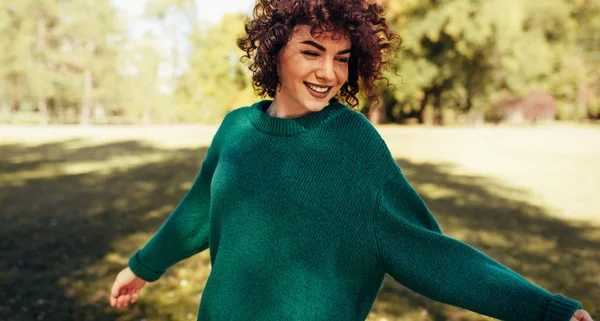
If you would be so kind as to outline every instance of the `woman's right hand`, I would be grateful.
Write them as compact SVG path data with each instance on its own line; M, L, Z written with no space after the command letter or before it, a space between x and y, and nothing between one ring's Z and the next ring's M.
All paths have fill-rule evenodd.
M126 307L130 303L134 303L138 298L141 290L147 282L138 277L128 267L119 272L112 287L110 301L111 306L119 308Z

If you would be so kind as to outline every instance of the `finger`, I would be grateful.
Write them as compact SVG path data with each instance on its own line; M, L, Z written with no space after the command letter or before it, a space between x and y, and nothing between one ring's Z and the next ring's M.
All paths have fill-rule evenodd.
M118 307L121 308L126 307L128 304L129 299L129 295L123 295L119 297L118 303Z
M119 309L122 307L122 296L119 296L116 300L116 308Z
M586 311L581 309L579 310L577 310L575 314L575 318L579 321L593 321L590 314Z
M116 298L119 296L119 293L121 289L121 285L119 281L117 280L115 280L111 289L111 297Z
M115 307L117 303L120 295L121 289L120 283L117 281L115 281L113 285L111 290L110 297L111 306Z
M128 294L128 295L125 296L124 301L124 306L127 307L130 303L131 297L132 296Z
M132 289L130 288L125 289L127 290L125 294L123 296L123 301L124 307L128 306L131 298L131 295Z
M131 301L129 302L134 303L135 303L139 297L140 291L141 290L136 290L132 292L131 297Z
M117 308L121 308L122 306L122 301L124 294L125 296L126 290L127 289L121 288L118 292L116 298L115 296L116 306Z

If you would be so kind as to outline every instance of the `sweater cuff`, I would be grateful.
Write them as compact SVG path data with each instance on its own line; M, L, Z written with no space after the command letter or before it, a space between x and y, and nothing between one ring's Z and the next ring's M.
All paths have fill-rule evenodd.
M151 282L155 281L160 278L163 273L153 271L148 268L141 263L138 257L139 252L137 252L131 256L128 262L129 267L135 275L147 282Z
M560 294L555 294L552 298L547 309L545 314L544 321L570 321L576 310L581 309L582 305L577 301L568 298Z

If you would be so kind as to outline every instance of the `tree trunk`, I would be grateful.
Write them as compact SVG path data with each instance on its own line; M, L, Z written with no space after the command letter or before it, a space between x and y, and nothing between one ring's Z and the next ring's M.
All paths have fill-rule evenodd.
M13 101L11 105L10 116L10 122L14 124L17 121L18 113L20 109L20 100L17 99L13 100Z
M59 117L54 96L50 98L46 99L46 103L48 114L48 123L61 123L61 119Z
M150 124L150 108L149 104L147 104L144 110L142 117L142 123L145 124Z
M40 58L42 64L46 63L47 57L47 45L46 40L47 36L47 23L45 18L40 15L37 19L37 35L38 41L37 41ZM48 124L49 120L48 106L47 105L46 96L48 96L47 90L42 90L38 89L36 94L38 102L38 109L40 113L40 124L44 125Z
M84 72L83 91L83 95L81 104L80 117L80 125L88 125L90 122L90 117L92 106L91 93L93 80L91 71L89 69L85 69Z
M577 113L577 120L579 121L583 121L587 116L588 99L587 89L584 81L581 76L580 78L577 85L577 90L576 103L578 112Z
M159 69L160 63L154 63L152 70L152 78L150 82L150 89L153 92L152 97L145 105L143 114L142 119L143 124L150 124L152 120L152 114L154 110L156 110L157 101L157 96L155 93L157 89L159 73ZM237 96L238 94L231 96Z
M46 99L42 98L38 98L38 109L40 113L40 124L45 125L49 123L49 116L47 104Z
M439 86L432 91L433 99L435 100L433 101L434 125L444 125L443 120L441 106L441 100L442 90Z
M20 90L22 82L23 82L22 75L16 74L13 79L14 83L10 86L11 92L10 90L11 99L10 120L11 123L17 123L18 114L20 110L21 104L21 99Z

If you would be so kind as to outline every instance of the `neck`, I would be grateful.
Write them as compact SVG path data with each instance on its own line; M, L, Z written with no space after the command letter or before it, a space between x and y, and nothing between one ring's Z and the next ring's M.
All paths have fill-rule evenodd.
M265 112L269 115L273 117L278 117L277 115L277 111L275 103L275 101L273 101L268 108L267 108Z
M291 102L286 101L285 97L281 97L281 95L276 95L273 101L266 111L268 115L279 118L295 118L303 116L311 112L303 109L301 110L294 110L292 106L295 105Z

